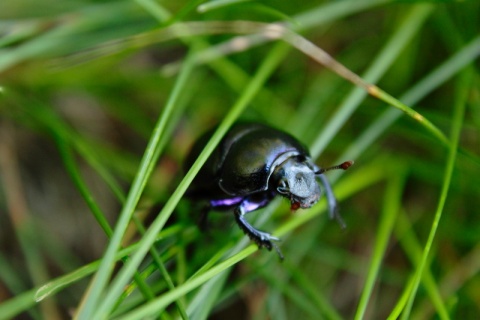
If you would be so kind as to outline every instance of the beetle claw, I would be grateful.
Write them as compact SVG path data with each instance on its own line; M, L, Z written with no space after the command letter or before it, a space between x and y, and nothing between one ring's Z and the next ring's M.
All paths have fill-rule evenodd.
M281 260L284 260L284 257L281 251L277 245L273 242L271 241L281 241L280 239L271 235L267 233L263 232L257 230L259 234L249 234L250 239L254 241L258 246L260 249L263 247L270 251L273 247L275 249L278 255Z
M246 221L240 209L234 209L235 220L239 226L250 239L256 243L259 248L265 247L270 252L273 247L276 251L282 261L284 259L283 255L277 245L273 241L280 241L280 239L271 235L271 234L257 230Z

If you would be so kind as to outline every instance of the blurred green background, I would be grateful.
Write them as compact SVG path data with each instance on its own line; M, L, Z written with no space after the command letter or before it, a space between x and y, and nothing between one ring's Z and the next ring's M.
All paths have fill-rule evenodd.
M480 223L480 85L478 56L480 52L480 3L476 1L412 1L360 0L292 2L284 1L57 1L5 0L0 2L0 319L64 319L77 313L85 319L98 314L102 304L108 318L142 319L148 315L162 319L397 319L477 319L480 315ZM329 172L347 227L345 231L327 217L325 200L310 209L290 213L288 201L277 199L267 208L247 216L253 225L281 237L279 245L286 258L282 264L274 252L257 251L234 223L232 214L210 214L210 231L201 234L196 225L201 207L182 198L177 206L172 199L183 194L177 188L187 172L181 165L195 139L213 126L236 119L262 122L287 131L309 146L316 163L326 167L352 158L356 163L348 172ZM450 142L446 144L416 121L366 93L286 43L241 33L234 21L283 22L355 72L419 112L441 130ZM114 231L120 234L125 251L104 268L113 268L113 282L126 273L123 284L87 291ZM121 267L138 247L149 251L134 273ZM224 21L234 26L230 32L209 30L210 21ZM146 228L157 225L156 241L139 243ZM201 22L180 36L172 32L189 20ZM121 212L134 214L131 224L119 218ZM110 274L100 272L96 277L107 282ZM143 176L144 187L134 187Z

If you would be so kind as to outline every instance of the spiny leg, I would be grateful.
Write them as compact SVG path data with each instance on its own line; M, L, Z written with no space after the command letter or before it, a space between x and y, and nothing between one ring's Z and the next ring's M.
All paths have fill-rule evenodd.
M238 225L251 240L255 242L258 246L260 248L264 247L271 251L272 247L276 250L281 260L285 258L284 257L277 245L273 241L281 241L277 238L268 233L258 230L248 223L244 216L247 212L246 213L242 204L234 209L234 213L235 219Z
M320 179L325 190L326 197L327 199L329 210L329 215L331 219L336 219L342 229L346 228L346 225L344 221L338 211L338 205L337 201L330 184L326 177L322 174L318 175Z

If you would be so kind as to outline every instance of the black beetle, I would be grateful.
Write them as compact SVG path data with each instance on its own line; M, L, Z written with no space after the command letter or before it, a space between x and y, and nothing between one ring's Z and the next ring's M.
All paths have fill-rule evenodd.
M330 185L323 172L334 169L346 169L352 165L354 161L348 161L336 166L323 169L315 165L311 160L308 150L297 139L282 131L260 124L249 123L234 125L208 159L194 180L187 194L190 198L208 200L208 204L204 209L201 216L201 225L205 226L208 212L212 209L221 210L232 209L238 226L260 247L264 247L270 250L274 247L282 260L283 257L279 249L272 241L280 240L266 232L258 230L248 223L244 216L249 213L265 206L278 194L290 200L292 211L301 208L309 208L319 200L322 192L316 178L318 177L323 185L328 202L330 217L337 219L343 227L343 222L337 211L337 202ZM194 145L185 163L188 170L213 134L213 130L203 135Z

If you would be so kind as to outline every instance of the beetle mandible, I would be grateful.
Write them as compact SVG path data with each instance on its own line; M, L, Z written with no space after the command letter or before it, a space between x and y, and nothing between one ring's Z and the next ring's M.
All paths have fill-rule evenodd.
M208 200L207 204L202 212L200 223L205 226L208 212L212 209L221 210L232 210L237 224L260 248L264 247L270 250L274 247L282 260L282 253L273 241L280 240L268 233L256 229L245 218L246 214L266 206L276 195L280 195L290 200L292 211L301 208L309 208L319 200L322 192L317 180L320 180L327 198L330 218L336 218L343 228L344 224L338 212L337 202L331 187L324 173L329 170L338 169L346 169L352 165L354 161L347 161L337 166L326 168L320 168L314 164L306 147L292 136L284 132L264 125L253 123L235 124L221 141L195 178L188 192L188 196L193 199ZM213 133L213 129L202 136L194 145L185 163L186 170L190 168Z

